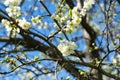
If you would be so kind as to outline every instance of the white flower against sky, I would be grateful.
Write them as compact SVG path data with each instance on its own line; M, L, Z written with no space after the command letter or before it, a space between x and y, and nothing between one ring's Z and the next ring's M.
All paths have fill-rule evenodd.
M76 27L75 29L74 24L72 21L68 20L67 23L67 28L66 26L65 31L69 33L74 32L76 31Z
M77 17L82 18L80 17L85 16L86 12L90 10L91 9L93 4L95 4L95 0L85 0L84 3L84 5L82 9L79 9L79 6L75 6L72 10L72 18L74 19L75 18L79 18Z
M80 24L81 20L81 18L76 18L72 20L72 21L74 25L74 26L78 26Z
M78 27L79 29L79 24L80 24L83 16L85 16L87 11L91 9L92 6L95 2L95 0L85 0L84 3L84 5L82 9L81 9L77 6L75 6L72 10L72 14L71 12L72 18L72 20L68 20L67 23L67 28L65 28L66 31L71 33L76 31L77 29Z
M35 17L32 17L31 22L32 20L33 25L36 25L40 23L41 21L41 17L39 16Z
M14 7L10 7L6 8L6 12L8 12L8 15L12 17L16 17L15 18L20 16L21 15L20 8L19 6L12 6Z
M31 27L31 23L26 21L26 19L24 17L22 20L18 20L19 23L18 24L21 28L26 30L30 28Z
M76 43L71 41L65 40L63 41L57 46L58 48L61 52L63 56L67 56L74 53L74 51L77 47L77 45L75 44Z
M77 6L75 6L72 10L72 19L80 17L80 15L79 10Z
M60 22L63 22L67 20L68 16L69 15L64 15L64 16L60 18Z
M67 21L67 27L64 29L68 32L75 32L79 26L80 22L81 22L81 18L76 18L74 19L70 21L71 20Z
M11 31L14 26L10 24L12 23L11 22L5 19L2 19L2 26L4 26L8 32Z
M83 16L85 16L86 12L90 10L91 9L93 4L95 4L95 0L85 0L84 3L84 5L82 9L81 10L80 14Z
M8 20L4 19L2 19L1 23L2 21L2 26L10 26L10 22Z
M9 35L7 36L11 35L11 37L15 37L18 32L19 34L20 30L21 29L17 28L14 24L10 24L13 23L5 19L2 19L2 27L3 25L6 29L8 33L7 35ZM11 33L12 30L12 35Z
M4 4L7 6L19 6L21 2L21 0L5 0Z

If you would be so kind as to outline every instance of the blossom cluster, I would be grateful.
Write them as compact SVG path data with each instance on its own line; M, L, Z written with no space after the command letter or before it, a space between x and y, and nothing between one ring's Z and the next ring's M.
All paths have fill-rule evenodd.
M53 19L57 19L58 20L60 24L64 24L65 21L66 25L66 28L64 29L67 33L71 33L76 31L79 27L79 25L81 22L83 16L85 16L86 12L91 9L92 6L95 2L95 0L85 0L84 3L84 5L82 9L78 9L80 8L77 6L72 9L72 10L68 8L68 6L64 8L64 6L63 5L59 5L58 3L57 9L63 11L61 12L65 12L67 13L62 13L58 11L54 12L57 14L53 14L52 17ZM67 56L73 53L74 53L74 51L76 48L77 47L75 43L71 41L62 41L57 47L61 52L63 56Z
M18 24L21 28L26 30L30 28L31 27L31 23L26 21L26 19L24 17L22 20L18 20Z
M12 7L10 7L6 8L6 12L8 12L8 15L15 18L20 17L21 13L20 11L20 7L16 6Z
M4 4L7 6L19 6L21 2L21 0L17 1L19 0L5 0Z
M95 4L95 0L85 0L84 3L84 5L82 9L80 9L79 5L75 6L72 10L67 6L69 5L64 5L63 7L62 3L60 6L59 2L57 6L57 11L51 16L52 18L58 20L60 24L62 24L66 23L66 27L67 26L64 30L68 33L70 33L75 32L79 27L80 22L81 24L82 17L86 15L86 12L90 10L93 4Z
M72 20L68 20L67 22L67 26L66 30L71 32L75 32L77 29L78 27L79 29L79 25L82 19L81 19L84 15L85 17L86 11L90 10L92 6L95 2L95 0L85 0L84 3L84 5L82 9L79 8L80 5L75 6L72 10L70 14L71 14L72 18Z
M66 40L63 40L57 47L61 52L63 56L67 56L74 53L74 51L77 47L77 44L76 46L75 42L70 41Z
M40 23L41 21L41 17L39 16L35 16L37 17L32 17L31 22L32 20L33 25L36 25Z
M45 21L43 23L42 18L42 17L38 15L39 16L33 17L32 15L31 21L33 26L38 26L38 29L47 29L49 24L50 27L50 24Z
M72 20L68 20L67 23L67 28L65 28L65 31L71 33L76 31L79 27L80 21L81 23L81 18L76 18Z
M30 28L31 27L31 23L27 21L26 20L25 18L21 19L18 18L21 16L21 12L20 9L21 11L19 4L20 6L21 0L17 1L19 0L5 0L4 3L7 7L6 10L7 13L8 11L8 15L13 18L17 20L16 21L21 28L26 30ZM17 33L18 34L20 31L21 30L17 27L16 26L12 21L9 21L5 19L2 19L2 26L5 26L6 30L7 28L8 35L11 35L11 37L15 37Z
M12 31L12 34L14 34L13 36L15 36L18 33L20 32L20 29L16 27L16 25L14 25L12 21L9 21L5 19L2 19L2 26L5 26L7 30L8 33L10 33ZM19 19L16 20L18 22L18 24L21 28L26 30L29 29L31 27L31 23L26 21L24 17L22 20ZM8 35L9 35L9 34Z
M6 7L6 12L8 12L8 15L15 18L20 17L21 14L19 4L20 6L21 0L17 1L19 0L5 0L4 4L9 7L7 9Z
M95 4L95 0L85 0L84 3L84 5L80 12L81 17L82 16L85 16L86 12L90 10L91 9L93 4Z
M20 29L18 28L13 24L11 24L13 23L5 19L2 19L2 26L5 26L9 36L10 35L12 36L10 37L15 37L16 35L16 34L20 32ZM11 32L12 30L12 34Z
M68 8L69 10L69 6L67 5L59 4L58 2L57 6L57 10L51 17L51 18L56 19L61 23L65 23L63 22L67 20L66 19L68 18L68 15L65 13Z

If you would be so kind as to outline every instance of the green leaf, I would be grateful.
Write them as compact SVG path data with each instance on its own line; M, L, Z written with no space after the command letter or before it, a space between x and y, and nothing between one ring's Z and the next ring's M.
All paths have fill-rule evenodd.
M63 38L58 36L57 38L60 38L58 39L63 40Z
M71 19L72 17L72 10L70 9L68 14L70 17Z
M39 59L38 55L37 57L36 55L34 58L34 61L38 61Z

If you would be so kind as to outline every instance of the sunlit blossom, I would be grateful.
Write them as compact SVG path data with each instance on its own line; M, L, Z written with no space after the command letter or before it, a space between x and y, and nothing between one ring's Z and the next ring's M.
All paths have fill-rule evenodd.
M76 46L75 42L65 40L63 41L57 46L58 48L61 52L63 56L67 56L74 53L74 51L77 47L77 44Z
M35 16L37 17L32 17L31 22L32 20L33 25L36 25L40 23L41 21L41 17L39 16Z
M26 30L30 28L31 27L31 23L26 21L26 19L24 17L22 20L18 20L19 23L18 24L20 27Z
M22 0L17 1L19 0L5 0L4 4L7 6L16 6L20 5L21 1Z
M20 7L18 6L13 6L15 7L10 7L6 8L6 12L7 11L9 16L17 18L18 16L19 18L21 14L20 9Z

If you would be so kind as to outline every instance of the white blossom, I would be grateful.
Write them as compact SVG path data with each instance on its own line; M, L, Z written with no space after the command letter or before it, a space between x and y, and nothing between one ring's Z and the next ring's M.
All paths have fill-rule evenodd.
M7 6L19 6L21 2L21 0L5 0L4 4Z
M7 11L9 16L17 18L18 16L19 18L21 14L20 9L20 7L18 6L13 6L15 7L10 7L6 8L6 12Z
M74 53L74 51L77 47L77 45L75 44L76 43L71 41L65 40L63 41L57 46L58 48L61 52L63 56L67 56Z
M93 4L95 4L95 0L85 0L84 3L84 5L80 12L81 15L84 16L85 16L86 12L90 10L91 9Z
M74 28L74 23L72 21L68 20L67 23L67 28L66 26L65 31L71 33L71 32L75 32L76 30L75 26Z
M12 23L11 22L5 19L2 19L2 26L4 26L8 32L10 32L14 26L10 24Z
M75 6L72 10L72 17L73 19L77 17L82 18L80 17L85 16L86 12L90 10L91 9L93 4L95 4L95 0L85 0L84 3L84 5L82 9L79 8L79 6Z
M80 24L81 20L81 18L76 18L72 20L72 21L74 25L74 26L78 26Z
M81 22L81 18L76 18L70 21L67 21L67 28L64 29L68 32L75 32L79 26L80 22Z
M9 26L10 24L11 23L7 20L5 19L1 19L3 20L0 22L2 22L2 26Z
M60 18L60 22L63 22L67 20L68 16L69 15L64 15L64 16Z
M41 17L39 16L35 17L32 17L31 22L32 20L33 25L36 25L40 23L41 21Z
M18 20L19 23L18 24L21 28L26 30L30 28L31 27L31 23L26 21L26 19L24 17L22 20Z
M87 11L91 9L92 6L95 2L95 0L85 0L84 3L84 5L82 9L81 9L77 6L75 6L72 10L72 14L71 12L72 18L72 20L68 20L67 23L67 28L65 28L66 31L72 33L70 32L74 32L78 29L76 28L79 28L79 24L80 24L83 16L85 16Z
M79 9L76 5L72 10L72 19L76 18L81 17L79 11Z
M9 35L7 36L11 35L11 37L15 37L18 32L19 34L20 30L21 29L17 28L14 24L11 24L13 23L5 19L2 19L2 26L6 26L5 27L8 33L7 35ZM12 30L12 35L11 33Z

